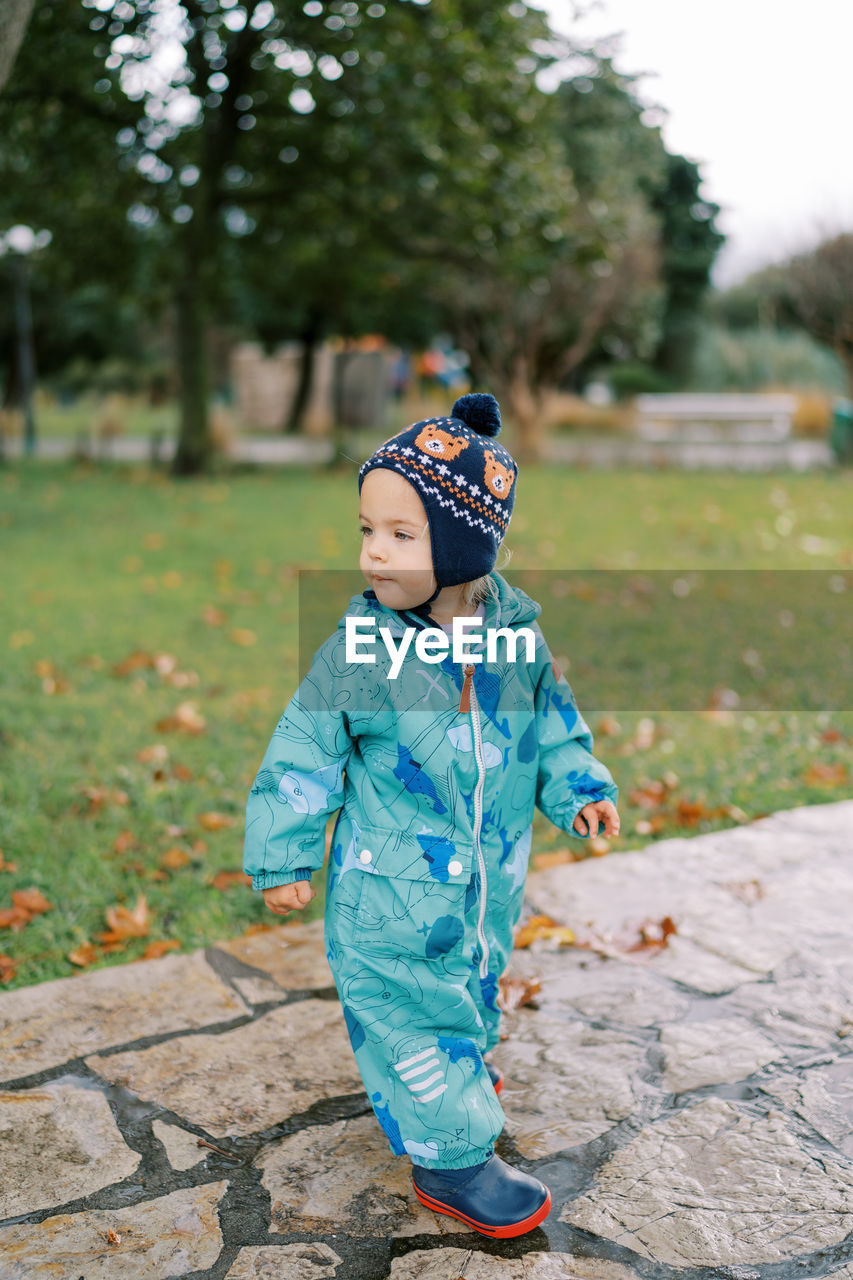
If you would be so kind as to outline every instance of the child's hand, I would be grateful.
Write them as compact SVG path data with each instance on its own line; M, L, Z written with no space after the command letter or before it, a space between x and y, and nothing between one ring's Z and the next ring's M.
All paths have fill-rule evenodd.
M592 802L584 806L575 818L573 825L574 829L581 835L587 835L594 836L599 834L599 819L604 823L604 830L601 834L605 836L618 836L620 829L620 819L615 806L610 800L603 800L596 802Z
M262 890L266 906L276 914L287 916L292 909L301 910L305 908L316 895L309 881L305 880Z

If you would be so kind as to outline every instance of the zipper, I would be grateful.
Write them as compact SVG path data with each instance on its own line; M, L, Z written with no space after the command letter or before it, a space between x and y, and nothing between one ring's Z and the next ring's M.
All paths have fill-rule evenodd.
M490 952L484 929L487 891L488 887L485 861L480 843L483 808L482 804L485 775L485 769L482 745L482 730L479 707L473 685L474 666L464 668L465 679L460 700L460 709L470 713L474 754L478 772L474 793L474 816L473 841L476 852L481 883L477 931L478 940L481 947L481 957L479 972L482 981L488 977Z

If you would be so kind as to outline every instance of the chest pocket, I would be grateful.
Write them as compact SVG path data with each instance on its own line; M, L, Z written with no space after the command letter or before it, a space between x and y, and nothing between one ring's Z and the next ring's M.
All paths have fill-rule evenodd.
M408 956L435 962L462 957L465 950L465 914L474 890L471 881L473 848L433 833L371 828L362 829L355 844L355 868L359 883L352 942L371 951Z

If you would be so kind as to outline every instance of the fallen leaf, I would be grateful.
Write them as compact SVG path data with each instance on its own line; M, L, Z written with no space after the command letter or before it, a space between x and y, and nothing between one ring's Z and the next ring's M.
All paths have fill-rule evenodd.
M14 907L12 908L0 909L0 929L5 928L9 928L16 932L18 932L28 924L32 918L30 913L19 908Z
M114 843L114 851L119 854L123 854L136 845L137 841L132 831L126 829L120 832Z
M82 788L82 792L89 801L89 807L86 816L90 816L109 804L123 806L129 804L129 797L127 793L118 789L101 786L87 786Z
M136 904L132 910L122 905L107 908L105 914L109 932L98 934L99 941L108 945L122 942L131 937L146 937L150 928L151 918L145 895L139 895Z
M565 945L572 945L575 941L575 934L570 928L561 925L550 917L546 915L534 915L517 930L514 939L514 948L523 949L530 947L532 943L539 941L548 941L558 946Z
M229 635L230 640L235 644L246 647L253 646L257 640L256 634L252 630L243 628L232 629Z
M156 722L157 730L163 732L169 731L182 732L195 735L202 733L206 727L206 721L199 711L197 705L192 702L185 702L180 704L173 715Z
M813 761L803 775L805 782L810 785L843 786L847 784L849 777L847 768L841 761L829 764L819 761Z
M94 946L91 942L86 942L77 948L68 955L68 960L74 965L80 967L86 967L94 963L100 958L98 953Z
M227 614L223 611L215 606L211 605L206 605L202 612L202 618L204 622L211 626L223 626L227 620Z
M136 753L136 759L140 762L161 764L165 763L168 758L169 754L168 748L165 744L157 743L142 749Z
M190 769L183 765L175 764L172 768L172 776L180 781L187 782L192 781L193 775Z
M249 925L241 936L245 937L249 937L274 930L277 926L271 923L261 921L257 921Z
M174 846L167 850L160 859L160 866L167 870L178 870L186 866L191 863L191 857L186 851L177 846Z
M746 881L736 882L724 882L722 887L729 889L739 900L750 906L765 897L765 889L761 882L756 879Z
M506 1014L526 1005L535 1005L535 998L541 991L541 981L537 979L530 979L506 977L500 977L499 982L499 991L497 999L498 1007Z
M159 940L150 942L147 946L141 958L143 960L160 958L168 952L180 949L180 943L176 940Z
M118 663L114 664L111 669L114 675L123 676L139 670L153 667L153 656L144 651L135 651Z
M226 890L237 884L242 884L250 886L252 882L251 877L240 871L226 871L224 870L217 873L211 882L212 887L222 891Z
M692 802L686 799L680 799L676 806L676 819L680 825L690 827L696 826L702 819L715 816L713 810L709 809L703 801Z
M0 954L0 983L6 983L14 979L16 975L16 968L15 963L9 955Z
M0 850L0 872L16 873L18 869L18 865L16 863L5 860L2 850Z
M208 831L216 831L235 826L236 818L233 816L214 811L210 811L198 815L198 821L202 828Z
M109 1245L116 1246L120 1245L122 1238L122 1234L117 1232L113 1229L109 1228L106 1234L106 1238Z
M11 896L15 908L28 913L31 916L37 916L53 909L53 905L44 896L38 888L33 887L25 890L13 891Z

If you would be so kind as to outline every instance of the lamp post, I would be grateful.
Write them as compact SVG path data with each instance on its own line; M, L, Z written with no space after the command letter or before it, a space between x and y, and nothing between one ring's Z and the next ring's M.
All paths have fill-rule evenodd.
M26 225L15 225L0 237L0 255L8 253L11 257L16 336L18 376L21 404L24 416L24 452L29 455L35 454L36 445L36 427L33 403L35 384L35 361L28 258L34 251L49 244L52 237L49 231L36 232Z

